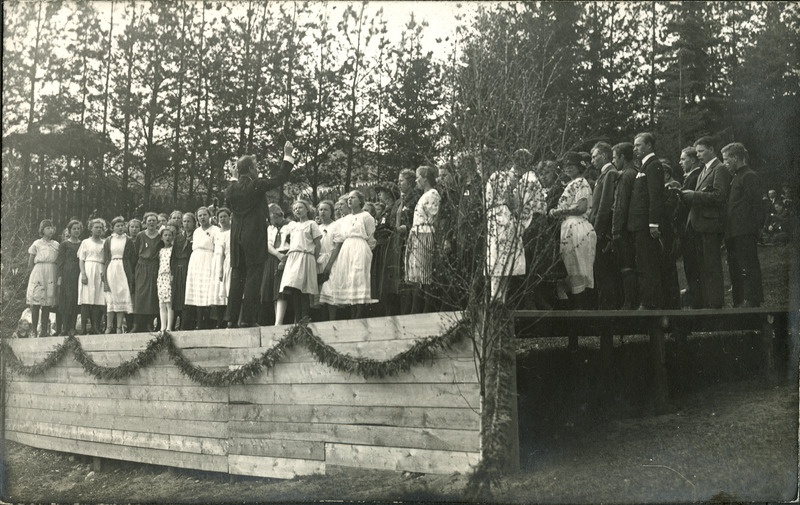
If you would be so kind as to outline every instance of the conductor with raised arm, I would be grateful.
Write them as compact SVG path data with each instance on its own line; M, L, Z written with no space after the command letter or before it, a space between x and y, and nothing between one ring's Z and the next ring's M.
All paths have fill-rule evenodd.
M284 157L278 174L273 178L260 178L255 156L249 155L242 156L236 163L238 179L231 184L226 191L226 197L232 213L230 246L231 262L231 283L229 293L227 318L229 327L242 327L255 326L256 309L259 305L260 288L267 251L267 222L268 210L265 196L266 192L285 183L294 165L293 144L288 140L284 147Z

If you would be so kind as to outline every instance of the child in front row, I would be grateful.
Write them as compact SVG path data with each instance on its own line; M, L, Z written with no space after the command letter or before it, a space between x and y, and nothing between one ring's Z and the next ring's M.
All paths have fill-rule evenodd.
M285 296L278 299L276 306L276 326L283 324L283 320L289 299L290 299L295 311L295 322L299 322L310 314L310 295L315 295L319 293L317 278L317 272L316 259L320 252L322 232L316 222L309 218L312 211L311 204L304 200L298 200L291 207L296 220L288 224L286 231L289 236L289 248L279 290Z
M41 237L32 244L28 250L29 256L28 266L31 270L26 295L26 301L31 310L31 322L33 335L36 336L39 319L40 309L42 323L40 337L49 336L49 317L50 311L56 304L56 287L57 275L56 262L58 255L59 243L53 239L56 230L51 220L45 219L39 224L39 233Z
M162 331L171 331L173 323L174 315L172 303L172 287L174 279L172 257L174 239L177 233L176 228L170 224L166 224L161 230L162 245L159 251L159 264L157 280L157 290L158 294L160 318L162 322Z

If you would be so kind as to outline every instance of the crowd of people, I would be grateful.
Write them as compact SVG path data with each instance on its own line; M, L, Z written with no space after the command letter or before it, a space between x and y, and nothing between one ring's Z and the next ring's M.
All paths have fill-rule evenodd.
M734 307L757 306L764 301L757 243L788 241L791 197L771 191L762 199L759 176L747 166L748 154L742 143L730 143L718 153L713 139L704 136L680 153L680 170L674 170L666 159L655 157L655 136L642 132L630 143L597 143L589 153L567 152L560 162L537 162L525 148L514 152L511 165L494 170L483 182L476 157L467 154L438 168L425 165L400 172L397 182L375 186L378 202L368 202L359 190L314 205L299 197L288 212L266 199L267 192L285 183L294 165L293 146L287 141L281 166L273 178L261 177L254 156L241 156L225 196L226 206L167 214L145 213L142 219L89 219L86 239L82 221L69 220L59 243L55 223L44 219L39 226L40 237L28 250L31 271L26 295L34 335L49 335L49 313L56 311L55 335L74 335L80 313L80 334L245 327L314 320L403 314L464 308L471 290L488 286L489 301L505 302L508 293L523 293L512 302L527 309L612 309L721 308L724 302L721 250L726 249ZM676 260L682 256L688 288L679 293ZM21 321L17 337L29 333Z

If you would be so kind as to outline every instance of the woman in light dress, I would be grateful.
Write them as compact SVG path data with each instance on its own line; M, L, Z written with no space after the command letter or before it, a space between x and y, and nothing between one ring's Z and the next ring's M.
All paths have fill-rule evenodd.
M105 231L105 224L104 220L97 218L90 220L88 227L91 233L90 237L82 241L77 253L81 272L81 281L78 287L79 291L78 298L81 309L81 335L87 334L87 321L91 318L91 334L97 334L101 332L101 320L106 304L104 292L105 274L104 240L102 236Z
M316 222L309 217L313 208L310 203L304 200L298 200L292 206L295 221L287 225L285 230L289 237L289 249L286 256L286 261L279 288L284 297L277 300L275 326L282 325L288 304L290 299L295 312L295 322L299 322L310 315L310 297L319 293L317 278L317 265L316 261L321 247L320 241L323 234Z
M218 282L216 290L216 296L212 303L216 308L216 328L226 328L225 316L228 294L230 287L231 268L230 261L230 234L231 212L229 208L223 207L216 211L217 220L219 224L220 230L214 242L214 259L212 269Z
M595 230L587 218L591 209L592 193L591 187L583 176L583 167L577 157L568 153L565 157L565 173L570 179L556 207L550 211L550 217L562 219L560 235L560 253L567 272L566 291L573 300L575 308L589 308L589 302L584 294L586 289L594 287L593 266L595 257L596 237Z
M331 319L335 319L337 306L355 306L353 318L359 318L363 316L364 305L377 302L371 296L371 286L370 271L372 259L372 249L375 245L374 233L376 226L374 218L363 209L365 201L364 195L356 190L349 193L347 200L351 213L338 219L334 239L334 248L323 273L330 275L328 281L323 284L320 294L320 302L331 306Z
M123 324L126 314L133 312L132 296L136 255L136 251L133 241L126 233L126 221L121 215L112 220L111 224L113 232L111 236L107 238L103 245L105 270L106 328L106 334L115 332L119 334L123 333Z
M320 289L326 280L323 273L334 247L333 236L336 224L334 220L335 204L330 200L322 200L317 207L317 223L322 234L320 242L320 250L317 259L317 271ZM316 308L321 307L319 292L312 296L311 307ZM323 314L324 318L328 314Z
M33 334L36 335L40 311L42 324L40 336L49 336L49 320L51 308L56 307L57 293L57 273L56 262L59 250L59 243L53 239L56 230L50 219L44 219L39 226L39 233L41 238L35 241L28 250L29 256L28 266L31 271L26 293L26 302L30 306Z
M430 312L435 302L432 291L435 249L435 231L441 198L434 186L439 171L429 166L419 166L416 172L416 180L417 186L423 193L417 202L415 208L407 245L405 263L405 281L413 286L411 313Z
M196 329L204 329L208 328L210 318L209 312L216 299L218 284L215 273L212 269L214 242L220 230L210 223L210 213L207 207L201 207L197 210L196 215L199 226L193 231L192 252L188 265L185 300L186 310L192 307L196 309ZM195 328L181 328L188 330Z
M520 199L517 190L518 180L516 172L513 168L506 170L499 170L490 175L485 188L485 197L487 213L487 231L486 260L487 272L491 281L491 299L505 303L510 276L524 276L526 269L523 241L522 227L518 218L520 203Z

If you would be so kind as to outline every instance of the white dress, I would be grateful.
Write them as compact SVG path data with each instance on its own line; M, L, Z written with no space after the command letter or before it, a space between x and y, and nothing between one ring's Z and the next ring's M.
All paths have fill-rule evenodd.
M338 220L333 241L342 244L337 258L331 270L329 280L323 284L320 294L320 302L332 305L350 305L372 303L378 302L371 297L371 278L370 271L372 259L372 251L367 240L374 239L375 219L368 213L363 211L358 213L345 216Z
M519 197L510 171L497 171L491 175L485 189L485 199L487 207L487 222L488 226L486 250L486 269L489 276L494 277L519 276L525 274L526 266L523 243L523 225L515 215L515 211L518 205Z
M213 225L204 230L199 226L193 233L192 252L187 269L187 278L185 296L185 305L191 305L201 307L207 307L215 304L218 287L218 279L212 269L214 250L214 241L219 232L219 228Z
M317 268L316 259L314 254L316 246L314 240L322 237L322 233L315 221L307 220L303 222L291 222L284 226L284 232L289 236L290 244L280 285L279 291L283 292L286 287L296 288L303 293L312 294L319 294L317 279Z
M412 225L407 243L405 263L406 281L410 283L417 283L425 285L433 283L434 255L435 251L434 236L434 224L439 211L439 207L441 198L437 190L432 188L425 192L418 200L414 210Z
M108 283L110 291L105 293L106 306L108 312L118 312L133 313L133 308L132 299L128 282L127 276L124 270L123 261L123 257L125 245L128 239L126 235L113 235L108 238L110 245L111 260L106 270Z
M212 263L213 279L216 284L216 288L212 288L212 294L216 296L212 301L212 305L224 306L227 305L227 299L230 286L231 269L230 260L230 229L224 231L220 230L214 242L214 255ZM222 271L222 281L219 280L219 276L220 268Z
M103 241L95 242L92 238L88 238L82 241L77 253L79 260L84 260L84 271L88 278L88 284L83 284L81 276L78 287L78 303L81 305L98 305L105 306L106 302L104 293L103 284L101 276L104 270L104 260Z
M57 277L56 261L58 256L59 245L58 241L41 238L33 243L28 250L28 254L34 254L34 265L30 275L26 293L26 301L27 305L55 306L57 299L56 281Z
M578 216L566 216L561 224L560 237L560 253L567 271L567 286L571 293L576 294L583 292L587 288L594 288L593 271L593 266L595 258L596 238L596 233L592 225L587 218L591 210L592 190L588 183L582 176L571 181L566 187L557 205L556 209L563 209L574 205L582 199L586 199L588 204L585 212Z

